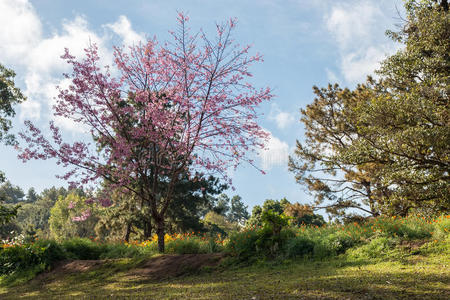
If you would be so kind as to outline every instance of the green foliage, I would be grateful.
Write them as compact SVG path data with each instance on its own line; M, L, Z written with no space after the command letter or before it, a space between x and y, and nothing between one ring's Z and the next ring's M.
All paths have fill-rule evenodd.
M230 236L230 240L227 246L228 251L239 260L243 261L251 259L262 258L274 258L282 252L287 240L295 236L292 230L284 228L288 225L289 218L281 214L276 213L271 208L262 213L261 217L262 227L257 229L256 228L246 229L240 232L236 232Z
M65 258L63 250L58 244L52 241L42 241L32 244L16 245L4 248L0 248L0 274L8 274L19 271L28 269L38 265L44 266L48 268L55 262Z
M167 231L169 234L205 231L202 220L206 213L212 210L214 211L218 200L213 197L220 195L229 186L220 182L218 178L211 176L199 176L193 180L186 175L175 185L173 199L168 209L167 216ZM226 203L222 203L225 207L220 210L227 210Z
M94 260L99 259L105 247L101 244L97 244L85 238L71 238L73 239L66 240L61 243L62 247L67 251L67 257L73 259Z
M229 222L225 216L218 214L213 211L209 211L205 216L203 220L205 226L212 235L219 233L224 235L228 235L230 233L239 229L239 225L238 224Z
M207 253L200 250L205 250L200 247L200 246L199 242L194 239L190 238L192 239L186 239L182 240L180 239L173 241L168 242L166 246L166 249L167 253L184 254L188 254Z
M51 237L57 240L64 240L69 238L78 237L84 238L91 237L95 235L94 227L98 219L96 215L94 215L95 206L92 204L87 204L86 198L73 191L65 197L60 196L50 211L49 225ZM85 218L79 217L87 214L89 215ZM79 220L75 219L77 218L82 218Z
M25 100L25 98L19 89L15 86L14 79L15 75L14 71L6 68L0 63L0 142L4 142L11 145L15 143L15 136L7 132L11 129L11 122L10 118L14 117L15 112L12 106ZM3 206L3 202L9 203L10 200L9 195L4 193L4 183L0 188L0 226L9 223L17 214L19 206ZM0 184L5 181L5 174L0 170Z
M315 242L306 236L299 235L289 240L288 240L286 248L286 256L291 258L300 257L305 257L312 256L313 252L314 252Z
M25 98L19 89L15 86L14 79L15 75L16 75L14 71L6 68L0 64L0 141L6 140L5 141L10 144L14 142L14 136L8 133L11 127L11 122L10 118L14 117L15 113L13 105L17 104L25 100Z
M7 181L0 185L0 199L6 203L11 204L16 204L23 203L24 201L24 197L25 195L22 189L18 186L14 186L10 181Z
M212 229L216 232L226 232L213 224L205 224L202 219L210 211L214 210L217 200L213 197L219 194L228 187L213 176L205 177L199 175L193 179L185 173L174 186L173 199L170 203L166 215L165 225L167 233L171 234L193 232L204 232ZM112 202L112 206L105 208L100 208L97 212L99 221L95 229L97 236L104 240L129 240L133 239L142 240L148 240L155 231L155 221L152 219L148 203L137 199L135 196L118 191L110 192L106 183L101 193L107 193Z
M274 235L270 226L250 228L230 236L230 240L226 249L236 258L241 261L264 258L290 257L288 258L302 257L314 259L324 259L337 256L346 253L350 249L360 249L354 247L360 247L368 244L377 239L382 239L359 251L373 251L370 249L382 249L379 245L380 241L403 241L409 243L413 243L433 238L437 241L441 241L445 244L446 239L449 239L450 227L450 216L445 215L435 218L430 218L413 215L408 217L384 217L372 218L360 223L355 222L344 225L339 224L318 226L303 225L296 227L282 229L278 237Z
M382 61L377 80L371 78L353 90L339 88L337 84L322 88L313 87L317 98L302 111L302 121L307 129L305 142L298 142L295 156L290 158L289 167L299 183L307 186L316 199L316 205L327 209L329 213L341 216L350 208L355 208L375 216L381 214L405 216L412 212L444 213L450 211L449 148L450 132L448 118L449 109L448 100L450 81L450 21L448 9L434 1L406 1L406 19L400 31L388 35L404 45L397 53Z
M227 217L229 221L233 223L237 223L242 225L245 224L246 220L248 220L250 216L248 212L248 206L244 205L243 201L242 203L242 198L238 195L236 195L231 198L231 202L230 211Z
M253 208L251 217L247 220L246 225L248 227L262 226L262 222L261 217L265 211L271 210L275 213L278 214L282 214L286 208L290 203L289 202L286 198L284 198L280 200L275 200L269 199L265 200L262 207L258 205L254 206Z
M182 235L166 236L166 253L186 254L226 252L232 256L230 263L252 263L259 261L273 260L272 265L289 258L315 260L307 264L317 265L322 260L337 257L344 265L347 259L351 262L357 262L373 260L391 260L399 258L405 261L414 254L429 255L450 255L450 215L444 215L434 218L416 216L388 218L384 217L370 219L360 223L325 225L320 227L303 225L299 227L286 227L286 217L269 210L262 216L264 226L260 228L249 228L231 234L228 240L223 241L220 236L212 238L191 233ZM95 240L76 238L67 240L60 243L54 241L40 240L30 243L22 238L7 242L0 249L0 281L4 283L30 279L38 273L48 269L56 262L65 259L92 259L141 258L158 253L156 240L141 243L125 243L121 242L105 243ZM273 233L279 232L277 236Z
M21 207L14 222L10 223L12 225L16 228L18 233L24 233L31 225L36 230L36 234L41 238L49 238L50 234L49 226L48 222L51 210L59 196L66 197L68 191L64 188L57 188L53 187L49 189L46 189L40 194L34 202L28 201L28 197L24 204L21 204ZM0 233L4 236L9 234L8 230L2 230Z
M5 236L11 232L14 227L9 224L17 215L20 207L20 205L13 205L19 203L22 199L24 195L22 190L18 187L13 185L8 181L5 182L0 185L0 237ZM0 175L0 184L5 179ZM6 205L1 204L6 202ZM11 226L5 226L6 224ZM1 141L1 135L0 138Z
M240 261L251 261L256 259L256 253L257 255L256 246L256 242L259 237L258 231L254 229L245 229L245 230L231 234L229 238L229 242L227 243L226 248L229 253Z
M17 215L20 205L10 206L8 206L0 205L0 226L10 223Z
M395 242L392 238L382 237L377 238L373 239L367 244L360 246L359 248L353 249L349 253L350 257L361 258L383 258L388 252L390 250L395 246Z
M450 217L446 216L440 216L438 219L439 222L436 222L434 225L433 238L437 239L442 240L449 237L450 229Z

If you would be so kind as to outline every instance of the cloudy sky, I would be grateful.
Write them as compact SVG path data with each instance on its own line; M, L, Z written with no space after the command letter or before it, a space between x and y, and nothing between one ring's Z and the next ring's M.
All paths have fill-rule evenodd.
M293 175L287 171L287 157L293 150L297 139L302 140L304 132L299 120L299 109L313 101L312 85L325 86L329 82L337 82L344 86L351 87L360 82L377 67L379 61L400 47L387 38L384 33L388 29L396 30L402 10L402 0L145 0L84 0L72 1L50 0L0 0L0 63L17 71L16 84L27 94L28 100L16 108L17 115L14 121L14 132L20 131L24 120L32 120L41 128L47 127L48 121L52 119L51 109L56 93L55 86L67 84L62 80L62 73L68 71L65 63L59 58L66 46L74 55L80 55L90 40L98 45L105 64L111 64L113 45L130 45L154 36L161 40L169 39L168 31L175 28L177 11L188 13L192 30L203 28L207 32L214 33L214 24L235 16L239 21L234 37L241 44L252 44L254 52L263 54L265 62L253 67L254 85L258 87L270 86L276 96L272 101L261 106L259 123L269 132L271 137L266 150L259 153L257 160L260 167L267 172L263 175L249 165L242 165L235 171L230 171L235 189L229 194L239 194L250 207L262 203L266 198L279 199L286 196L289 201L307 202L312 199L295 181ZM48 187L67 185L54 177L64 171L52 161L46 161L22 163L13 149L0 145L0 170L4 171L11 182L25 189L34 186L38 192ZM56 123L63 128L70 139L85 138L80 128L65 120L57 119Z

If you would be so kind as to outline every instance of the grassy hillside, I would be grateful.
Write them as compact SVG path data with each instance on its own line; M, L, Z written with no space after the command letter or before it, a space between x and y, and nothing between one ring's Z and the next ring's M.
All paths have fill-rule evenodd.
M198 237L188 237L170 238L172 254L158 255L151 251L152 243L120 245L104 245L88 241L67 241L60 246L66 256L63 261L57 261L50 270L35 276L37 270L42 270L43 263L25 270L18 269L0 277L0 299L36 298L40 299L84 297L91 298L204 299L450 299L450 256L449 215L435 219L428 219L419 217L401 218L379 218L364 224L350 224L345 226L303 227L291 229L287 239L274 257L264 257L268 252L255 247L267 233L262 229L250 229L236 234L225 240L219 241L220 247L207 247L210 243ZM0 259L10 250L29 249L30 245L7 245L0 253ZM51 256L42 246L43 257Z
M145 273L136 271L145 269L142 261L127 259L105 261L97 265L78 261L77 264L42 275L26 284L3 288L0 293L0 297L6 299L31 298L47 299L64 297L109 298L123 297L157 299L347 299L448 299L450 295L450 280L448 243L430 243L417 248L412 245L406 245L392 250L392 259L353 259L343 255L336 259L317 261L300 260L296 261L285 261L280 264L272 265L268 263L243 267L205 267L198 269L186 269L184 275L167 278L154 278Z

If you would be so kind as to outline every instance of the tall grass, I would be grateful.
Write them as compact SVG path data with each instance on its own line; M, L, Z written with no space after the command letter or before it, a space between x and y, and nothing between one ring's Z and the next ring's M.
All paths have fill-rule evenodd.
M450 215L445 215L435 218L414 215L406 217L381 217L370 219L363 223L355 223L344 225L333 225L313 226L303 225L296 228L284 229L294 231L294 236L285 235L285 240L278 252L278 256L290 258L301 257L319 259L335 256L345 253L351 248L364 246L361 251L361 256L372 257L379 253L380 255L402 241L426 240L443 241L448 243L450 228ZM261 232L262 228L250 228L230 236L226 249L235 257L241 260L257 257L261 253L254 244Z
M271 258L299 258L322 259L346 253L353 256L365 258L380 257L387 254L394 246L404 241L424 240L435 243L441 242L440 251L448 251L450 247L450 215L445 215L435 218L415 215L407 217L382 217L371 219L363 223L355 223L343 225L305 226L284 228L276 238L272 238L266 228L257 227L247 228L239 232L235 232L225 239L219 235L212 237L193 233L169 235L165 235L166 252L176 254L187 254L225 252L238 260L251 262L260 259L266 259L269 252ZM75 238L58 243L50 240L39 240L34 242L2 241L0 245L0 276L16 276L18 272L27 272L28 277L33 273L40 272L49 268L56 262L65 259L104 259L127 258L150 256L157 253L157 237L153 236L151 240L140 242L132 242L126 243L121 241L105 243L92 239ZM263 248L270 246L270 251ZM439 249L434 246L429 249Z

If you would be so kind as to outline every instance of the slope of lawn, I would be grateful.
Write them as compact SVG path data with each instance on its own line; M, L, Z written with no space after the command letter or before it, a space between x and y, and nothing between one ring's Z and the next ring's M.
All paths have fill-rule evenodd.
M316 242L316 253L288 257L289 251L271 260L258 259L247 261L238 259L239 237L253 238L251 232L245 232L227 242L228 246L220 253L172 254L167 255L139 256L128 258L93 260L67 260L57 263L51 271L42 273L28 282L9 280L12 275L0 277L0 299L34 298L38 299L67 298L106 298L191 299L450 299L450 239L448 233L448 215L438 220L425 220L419 224L416 220L384 220L382 224L377 220L362 226L357 224L336 228L300 228L296 237ZM360 242L353 244L348 242L349 247L341 254L323 256L325 246L335 241L337 232L345 236L359 237ZM302 253L312 242L302 244L297 241L287 245L303 245L300 252L297 248L296 253ZM372 233L364 235L370 227ZM395 231L388 231L395 227Z

